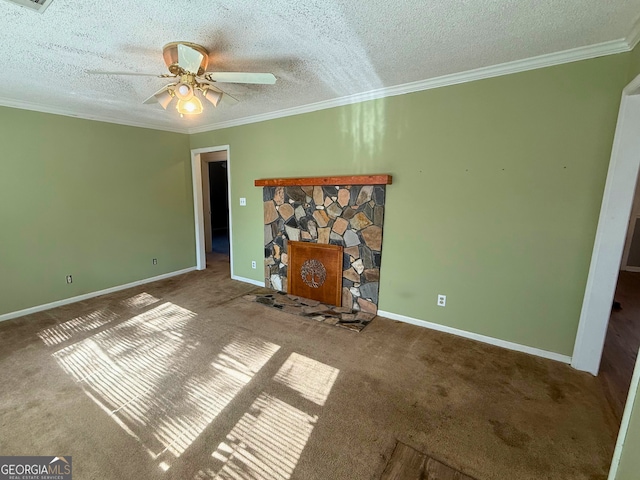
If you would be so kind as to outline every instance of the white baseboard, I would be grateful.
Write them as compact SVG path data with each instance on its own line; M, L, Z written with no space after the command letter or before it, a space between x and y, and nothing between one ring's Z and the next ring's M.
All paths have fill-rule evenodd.
M386 311L378 310L377 314L383 317L447 333L512 350L521 352L569 364L571 363L571 357L553 352L548 351L503 340L438 324Z
M68 298L45 304L36 306L21 310L0 315L0 321L8 320L26 315L31 314L69 304L111 293L123 290L137 286L161 280L194 271L197 267L190 267L188 268L140 280L126 284L108 288L106 289Z
M239 281L246 283L252 284L258 286L263 287L265 286L265 282L251 279L248 278L235 275L231 275L231 279Z

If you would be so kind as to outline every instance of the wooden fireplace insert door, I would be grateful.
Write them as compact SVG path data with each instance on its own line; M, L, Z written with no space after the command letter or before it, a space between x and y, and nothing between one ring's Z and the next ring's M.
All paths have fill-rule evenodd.
M287 245L289 257L288 263L287 290L289 294L315 300L325 304L341 306L342 294L342 286L343 246L307 242L289 241Z

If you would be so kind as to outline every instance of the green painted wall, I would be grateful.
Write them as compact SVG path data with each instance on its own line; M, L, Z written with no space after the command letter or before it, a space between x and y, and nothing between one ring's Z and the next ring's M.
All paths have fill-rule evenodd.
M629 81L633 80L636 76L640 74L640 44L638 44L632 51L629 55L630 57L630 62Z
M572 353L610 154L621 92L628 79L629 54L622 54L374 101L190 136L192 148L230 144L234 263L236 275L262 281L263 271L250 269L250 261L263 259L262 191L252 185L255 178L372 173L393 173L394 183L388 187L381 276L380 309L567 355ZM436 307L436 294L447 294L447 308ZM247 207L238 206L238 197L247 197Z
M640 475L640 391L637 391L630 420L627 430L626 436L615 480L637 480ZM640 390L640 386L637 388Z
M195 263L189 144L189 136L6 108L0 108L0 144L2 148L0 185L0 314L7 313L189 267ZM70 286L65 283L66 274L72 274L74 281ZM152 258L159 258L158 266L152 265Z
M252 185L257 177L391 173L395 181L388 189L380 299L380 309L567 355L572 352L621 93L638 54L623 54L232 128L189 136L4 108L0 108L0 143L3 147L0 206L0 315L6 313L189 267L195 264L189 148L230 144L234 263L236 275L262 281L262 269L252 270L249 262L262 259L262 190ZM446 309L434 306L438 293L449 296ZM238 197L248 198L247 208L238 206ZM74 274L74 284L65 285L64 276ZM158 267L150 264L153 257L160 258Z

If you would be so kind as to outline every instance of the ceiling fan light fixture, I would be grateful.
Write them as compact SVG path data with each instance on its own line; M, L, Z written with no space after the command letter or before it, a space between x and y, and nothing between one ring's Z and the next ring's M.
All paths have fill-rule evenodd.
M155 97L159 104L166 110L173 98L173 95L167 90L165 90L155 95Z
M193 96L193 88L191 85L181 82L175 86L174 91L176 97L180 100L190 100Z
M231 104L238 103L237 99L215 86L216 82L225 83L238 83L268 85L276 83L276 77L270 73L248 72L207 72L209 52L202 46L188 42L173 42L164 46L163 55L165 62L170 73L159 74L126 72L85 71L94 74L149 76L161 78L172 78L171 82L143 101L143 104L153 104L157 102L166 110L174 98L178 99L176 108L180 116L187 115L201 114L203 110L201 99L203 97L216 108L222 100ZM40 3L52 0L14 0L19 1Z
M194 96L193 95L191 99L185 100L178 100L176 108L178 112L182 115L188 115L201 114L203 110L203 106L199 99Z
M203 90L202 94L204 98L214 105L216 108L221 99L224 93L208 88Z

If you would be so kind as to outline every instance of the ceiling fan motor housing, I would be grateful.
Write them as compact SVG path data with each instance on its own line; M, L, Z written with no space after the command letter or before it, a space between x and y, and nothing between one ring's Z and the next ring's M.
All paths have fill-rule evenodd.
M172 42L167 44L163 48L163 56L165 64L170 72L175 75L181 75L185 73L182 68L178 64L178 45L182 44L195 50L202 54L203 56L198 72L191 72L201 76L207 69L209 57L209 51L200 45L189 42Z

